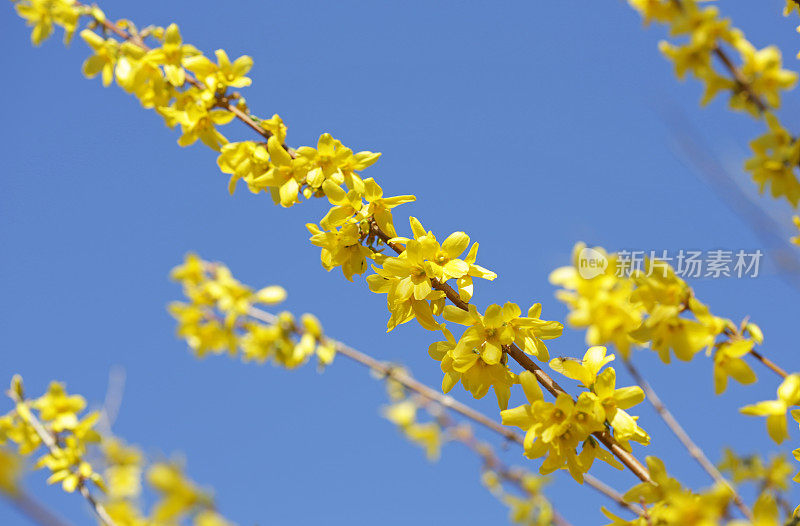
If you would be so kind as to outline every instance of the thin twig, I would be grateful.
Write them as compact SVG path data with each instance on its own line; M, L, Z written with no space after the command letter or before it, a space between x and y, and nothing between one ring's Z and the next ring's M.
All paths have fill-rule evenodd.
M448 430L450 438L464 445L479 457L483 461L484 469L496 473L498 477L513 485L521 492L532 499L539 498L545 499L544 495L532 492L525 486L525 478L526 472L520 469L509 466L502 462L489 445L478 441L474 435L470 426L465 424L459 426L447 415L442 406L425 399L421 403L443 429ZM570 526L570 524L551 504L553 526Z
M751 349L749 353L757 360L781 377L785 379L789 375L786 371L769 359L759 352L753 349Z
M752 521L754 516L734 487L721 473L708 458L700 447L696 445L692 439L659 397L652 387L629 359L623 359L624 364L636 382L643 390L647 398L662 419L687 450L690 456L697 461L700 465L711 477L715 482L724 486L731 492L734 502L746 518Z
M70 524L45 507L42 503L35 499L26 492L20 489L15 493L7 496L9 502L34 523L44 526L71 526Z

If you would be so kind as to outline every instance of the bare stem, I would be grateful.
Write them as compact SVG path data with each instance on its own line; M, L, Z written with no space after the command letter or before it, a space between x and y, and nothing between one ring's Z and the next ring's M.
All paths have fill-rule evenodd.
M724 486L730 490L736 505L746 518L752 521L754 516L734 487L721 473L708 458L703 451L692 439L659 397L652 387L633 364L631 360L623 359L624 364L636 382L645 392L646 397L662 419L686 449L691 457L708 473L715 482Z
M749 354L779 376L785 379L789 374L782 368L765 356L756 350L752 349Z
M33 522L41 526L70 526L70 524L45 507L42 503L35 499L23 490L18 490L16 494L7 495L8 500L22 513L26 516Z
M450 438L463 444L482 460L484 469L496 473L498 477L513 485L521 492L531 498L544 498L543 495L531 492L525 485L525 478L526 472L520 469L509 466L502 462L490 446L477 440L469 425L457 425L446 413L443 407L428 400L423 400L422 404L436 420L442 428L448 430ZM570 526L570 523L553 508L553 526Z

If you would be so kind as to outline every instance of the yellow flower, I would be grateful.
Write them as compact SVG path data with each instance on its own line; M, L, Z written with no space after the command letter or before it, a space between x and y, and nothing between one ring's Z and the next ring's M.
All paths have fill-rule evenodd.
M800 404L800 374L791 374L782 382L777 391L778 399L774 400L764 401L741 408L740 412L746 415L755 416L765 416L768 434L775 442L779 444L788 438L786 414L790 407ZM800 422L800 410L792 410L792 416Z
M642 402L646 396L640 386L632 386L620 388L616 388L616 371L610 367L599 374L593 386L593 390L603 408L605 415L605 419L613 428L615 438L624 445L631 440L647 445L650 441L650 437L645 430L638 426L636 417L629 415L626 410Z
M617 257L613 254L607 254L600 246L591 249L608 263L601 274L588 279L583 277L579 271L581 261L580 256L587 247L582 243L577 243L573 249L572 265L556 269L549 275L550 282L564 288L556 292L556 297L571 309L566 321L574 327L587 328L586 342L591 345L600 345L611 343L626 357L630 354L631 348L635 341L630 337L630 333L640 326L645 311L644 306L630 301L635 286L633 280L617 277L614 272L617 265Z
M396 237L396 233L393 223L391 210L397 206L415 201L416 197L412 195L403 195L391 197L383 197L383 190L372 178L364 179L364 197L368 204L365 215L374 219L379 228L384 232L391 237Z
M774 115L768 113L765 118L769 128L768 132L749 143L755 156L745 162L745 169L750 172L761 193L769 186L772 197L785 197L795 208L800 200L800 185L793 168L800 163L800 143L782 125Z
M304 158L310 164L319 169L320 173L324 178L317 183L311 185L316 189L320 188L323 181L330 177L341 169L349 158L353 156L352 150L342 145L341 141L334 139L329 133L325 133L319 136L316 149L308 146L303 146L297 149L297 155ZM344 175L340 173L337 179L333 182L341 185L344 181Z
M74 429L78 424L78 414L86 407L86 403L82 396L74 395L67 395L64 384L53 381L50 385L47 393L33 402L32 406L40 412L40 418L44 421L49 422L55 432Z
M406 436L412 441L423 447L429 460L434 461L438 459L440 455L441 446L443 441L441 429L435 422L428 422L423 424L415 423L409 426L405 430Z
M116 499L134 498L139 496L141 492L142 462L143 462L142 453L136 448L127 446L115 438L103 441L102 447L107 466L104 475L107 482L109 498Z
M79 16L79 12L74 0L22 0L15 3L15 9L20 17L25 19L28 25L34 27L30 38L34 45L38 46L52 34L54 24L62 26L65 30L64 42L69 43L76 28Z
M742 64L739 70L748 83L753 92L764 99L769 106L777 109L780 105L780 91L792 89L797 81L797 73L789 70L782 69L782 61L780 49L775 46L769 46L758 50L745 40L740 38L737 42L737 48L742 56Z
M165 32L162 46L151 50L147 52L145 59L156 64L162 65L167 79L173 86L178 87L182 86L185 82L186 77L183 65L184 60L199 54L199 52L194 46L182 43L182 39L177 25L173 23L168 26Z
M147 481L158 493L160 498L152 513L152 518L158 522L167 522L176 521L185 515L189 514L197 508L209 508L213 503L211 496L199 488L184 475L182 467L173 463L156 463L147 472Z
M582 385L590 390L594 384L601 369L615 358L613 354L606 356L607 351L606 347L600 346L593 346L588 349L581 362L571 358L556 358L550 361L550 367L554 370L572 379L580 381Z
M605 461L618 468L622 467L612 456L597 446L590 434L603 429L604 411L596 396L591 393L582 393L576 402L568 395L564 393L559 394L554 403L543 401L542 392L533 374L529 371L524 371L518 377L529 403L515 408L501 411L502 424L518 427L526 432L524 443L525 455L530 458L537 458L548 455L540 468L540 473L546 474L565 467L578 482L583 483L583 475L591 466L595 458ZM576 448L583 442L583 449L579 455Z
M364 273L367 268L366 259L372 257L371 250L360 243L362 232L359 225L354 223L348 223L339 228L332 231L325 231L312 223L307 223L306 227L312 235L310 239L312 244L321 248L320 260L324 268L329 271L340 266L346 278L351 281L354 275Z
M87 29L81 31L80 35L92 49L94 54L85 61L83 65L83 73L88 78L92 78L101 73L103 85L107 87L113 82L115 66L119 49L119 45L117 41L113 39L104 39L94 32Z
M721 343L714 354L714 376L715 394L722 394L726 389L729 376L739 382L746 385L756 382L757 378L755 374L748 364L741 358L751 351L755 343L753 340L736 340Z
M274 201L284 207L289 207L298 201L298 193L308 171L308 163L304 158L300 157L293 158L283 147L274 135L269 138L267 148L271 163L270 169L263 175L254 179L253 184L258 186L262 185L269 187Z
M469 391L475 399L479 399L486 395L491 387L494 390L500 409L506 409L510 398L510 388L516 381L516 376L510 371L505 363L489 364L482 359L476 360L470 363L460 359L457 366L453 351L456 347L456 341L448 329L442 324L441 329L447 340L442 342L435 342L429 346L429 354L433 359L441 362L441 370L445 375L442 382L442 389L444 393L448 392L460 381L465 390Z
M183 60L183 64L188 70L193 72L211 91L224 91L225 87L243 88L251 85L251 79L245 76L253 66L253 59L247 55L237 58L232 64L225 50L219 49L215 52L217 64L212 63L207 57L200 55L191 56Z
M173 119L181 125L182 134L177 143L184 147L195 143L198 139L215 151L220 151L221 145L227 144L228 140L216 130L215 125L223 125L228 123L236 117L233 113L222 109L208 109L204 102L198 99L181 110L171 107L162 107L159 111L167 117Z
M652 349L658 352L659 356L664 363L671 362L670 351L671 349L677 358L684 361L690 361L694 355L704 349L713 345L716 334L707 326L701 323L680 317L681 308L676 306L657 305L640 328L630 333L631 337L641 342L652 341Z
M664 23L675 19L680 13L680 9L673 1L657 0L628 0L629 5L640 12L646 24L650 23L653 20Z
M412 400L404 400L402 401L391 405L383 409L383 416L392 423L400 427L407 427L413 424L416 420L417 405Z

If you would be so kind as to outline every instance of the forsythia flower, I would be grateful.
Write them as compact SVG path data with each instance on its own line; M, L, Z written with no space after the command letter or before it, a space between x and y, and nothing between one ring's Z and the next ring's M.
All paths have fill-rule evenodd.
M777 391L778 399L761 402L741 408L740 412L746 415L755 416L765 416L768 434L775 442L779 444L788 438L786 414L790 407L800 405L800 374L791 374L782 382ZM800 409L790 411L794 419L800 422Z
M47 483L61 482L65 491L72 492L89 480L100 488L104 487L103 479L86 460L87 445L100 441L100 435L93 429L100 415L92 412L81 419L79 415L85 407L85 401L81 397L68 395L61 384L53 382L46 394L32 401L25 400L21 379L16 375L12 381L11 393L16 403L16 409L0 419L0 445L8 440L17 444L19 455L31 455L44 441L39 430L43 424L47 426L46 432L58 436L57 440L51 437L52 442L37 463L37 467L47 467L51 473Z
M305 363L311 356L316 355L321 367L330 364L335 356L336 347L333 341L325 337L319 320L310 314L302 315L299 326L292 314L284 312L275 317L275 323L265 324L257 321L251 316L258 305L274 305L285 300L287 291L277 286L269 286L256 291L244 285L233 277L229 269L218 263L206 263L194 254L188 254L184 264L173 269L171 277L183 284L185 294L191 303L174 302L169 307L170 312L178 321L178 335L186 341L199 358L210 352L220 353L226 350L234 356L240 350L243 360L252 360L262 363L268 360L287 368L294 368Z
M384 408L383 415L391 422L399 427L409 440L419 445L425 449L428 459L432 461L439 459L443 439L440 426L435 422L418 423L416 419L417 404L410 399L406 399Z
M475 399L479 399L486 395L491 387L494 391L500 408L505 409L508 404L511 386L516 382L516 377L503 361L491 365L482 359L470 360L460 359L458 367L455 362L454 353L457 344L451 333L443 325L442 329L447 341L435 342L429 346L429 354L433 359L441 362L441 369L444 374L442 385L443 392L447 393L460 381L465 390L469 391Z
M182 467L173 463L159 463L152 466L147 473L147 479L149 483L159 494L160 500L153 511L153 518L157 521L177 521L185 515L190 513L197 507L210 507L213 501L210 495L199 488L190 480L185 477Z
M727 516L732 497L730 489L721 485L717 485L706 491L695 493L682 487L678 481L667 474L664 464L660 459L651 456L646 459L652 482L644 482L636 485L623 495L626 502L640 503L647 508L647 514L631 521L624 520L603 509L606 516L613 520L612 526L632 525L639 526L646 526L650 524L681 525L695 525L740 524L735 521L731 522L722 522ZM773 526L778 526L777 521Z
M650 439L647 433L637 425L635 417L631 417L625 410L630 408L642 402L646 396L639 386L633 386L616 389L616 372L612 367L600 372L604 366L614 360L614 354L606 356L607 348L600 346L595 346L588 349L581 362L570 358L556 358L550 362L550 367L556 371L568 377L581 382L582 386L590 390L602 407L605 414L604 421L608 422L614 431L615 438L625 446L630 439L646 445Z
M728 378L731 377L743 384L751 384L756 382L757 378L755 374L748 364L741 358L751 351L755 343L753 340L737 340L733 341L724 342L718 346L714 356L714 379L715 393L719 394L725 391L727 386Z
M235 118L234 114L226 110L218 109L209 109L203 101L197 100L180 110L173 107L163 107L158 109L167 119L174 119L175 123L181 125L182 134L178 140L178 144L185 147L195 143L198 139L215 151L220 151L222 145L228 144L228 140L216 130L215 125L225 125Z
M181 36L177 25L173 23L168 26L165 32L162 46L148 51L145 56L145 60L150 61L156 64L162 65L167 79L173 86L178 87L182 86L186 79L185 71L183 67L183 61L191 57L198 55L199 51L193 45L183 44Z
M354 223L349 223L331 231L325 231L312 223L307 223L306 227L312 235L310 239L312 244L321 248L320 259L324 268L329 271L340 266L345 278L351 281L354 275L361 274L367 270L367 259L372 257L372 253L368 247L363 246L360 242L363 233L361 227Z
M113 80L115 67L119 50L119 45L117 41L113 39L104 39L91 30L82 30L80 35L92 49L94 54L85 61L83 65L83 72L86 77L92 78L100 73L102 78L102 82L105 87L109 86Z
M65 43L69 42L76 28L79 16L78 8L74 0L22 0L14 3L18 15L25 19L28 25L34 27L30 38L34 45L38 46L52 34L54 24L61 26L65 31Z
M568 395L561 392L554 403L545 402L536 379L530 371L524 371L519 378L529 404L506 410L501 412L503 424L518 427L526 432L524 443L525 453L530 459L548 455L539 470L543 475L565 467L577 482L583 482L583 474L589 469L596 457L622 470L622 465L617 462L611 454L599 447L590 435L604 428L604 413L602 405L592 393L582 393L576 402ZM579 455L576 448L583 442L583 450Z
M211 90L222 91L227 87L243 88L251 84L251 79L245 76L253 66L253 59L248 56L239 57L232 64L225 50L219 49L215 52L217 64L212 63L207 57L201 55L191 56L183 60L183 65L190 71L196 74L201 81Z
M550 282L564 288L556 292L556 297L569 306L570 312L567 317L567 322L574 327L587 328L586 342L591 345L598 345L612 343L625 357L629 356L631 348L635 342L629 334L640 326L645 311L643 307L632 302L631 297L634 286L633 281L618 278L614 273L617 260L616 256L608 254L600 248L588 249L584 243L577 243L573 249L572 261L573 265L556 269L549 275ZM584 250L592 250L607 261L607 266L600 274L588 279L583 277L579 271L582 260L580 256Z
M780 123L774 115L768 113L765 118L769 128L767 133L750 142L754 157L746 161L745 169L751 173L762 194L768 186L772 197L785 197L795 208L800 200L800 182L797 178L794 169L800 162L800 141L796 140Z
M758 454L739 456L729 448L725 448L723 455L723 460L718 466L721 472L730 472L733 483L753 482L763 491L785 491L789 489L788 481L794 469L783 454L773 455L767 464Z
M508 301L504 306L490 305L482 316L472 304L467 312L450 305L444 307L443 315L446 320L467 326L457 343L446 327L442 329L448 341L434 343L429 348L430 356L440 362L445 375L442 386L446 393L459 381L476 398L482 398L493 387L501 409L506 409L510 394L510 388L514 381L514 375L507 370L504 348L513 344L544 361L549 358L547 349L542 340L559 337L563 328L560 323L540 320L541 305L535 304L529 311L529 317L522 317L520 307Z

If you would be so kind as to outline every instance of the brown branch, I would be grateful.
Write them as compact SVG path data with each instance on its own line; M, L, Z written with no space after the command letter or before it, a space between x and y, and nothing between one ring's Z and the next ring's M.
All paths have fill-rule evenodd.
M606 431L593 434L624 464L639 478L643 481L649 482L650 478L647 470L634 456L619 445L610 433ZM560 392L567 393L558 384L528 358L513 343L506 351L513 357L524 357L523 361L515 358L522 366L534 373L540 383L555 396ZM245 113L237 107L226 100L220 99L221 106L231 112L240 120L262 136L267 139L271 136L270 132L264 129ZM120 37L131 42L145 50L150 48L139 39L105 19L101 20L94 18L98 23ZM432 287L444 292L454 305L464 310L468 310L468 304L462 300L454 289L445 283L432 279ZM396 243L390 242L389 237L373 222L372 226L376 235L398 254L403 251L402 247ZM187 82L198 87L203 86L187 72ZM294 150L283 145L289 154L294 156Z
M504 348L506 353L525 369L533 373L539 383L554 396L561 394L569 394L565 390L520 349L513 343ZM641 480L645 482L652 482L646 467L640 463L636 457L622 447L608 431L592 433L602 443L627 467ZM465 311L469 309L469 304L460 297L457 291L447 284L431 278L432 287L445 293L446 297L457 307ZM371 232L399 255L405 250L398 243L390 242L390 237L382 231L375 221L371 221Z
M785 379L789 374L782 368L759 352L753 349L751 349L749 353L756 359L772 371L781 377Z
M754 516L734 487L721 473L705 454L701 448L697 446L685 430L666 406L651 386L629 359L623 359L623 362L633 378L645 393L646 397L665 423L686 449L691 457L708 473L715 482L727 488L731 493L736 505L746 518L752 521Z
M339 341L329 339L334 345L337 353L376 372L382 376L393 380L426 399L445 408L449 409L474 422L498 434L507 440L521 446L524 442L524 437L515 431L499 423L448 395L442 393L418 381L402 369L394 365L380 361ZM583 475L586 484L612 500L620 506L638 515L641 510L636 506L625 501L620 493L592 475L587 473ZM270 324L278 323L278 317L266 311L250 306L247 315L255 319ZM304 331L300 328L295 328L300 335Z
M719 45L715 45L713 52L714 54L728 71L735 82L747 95L750 101L753 102L762 114L768 111L768 107L755 92L750 84L724 50ZM682 0L672 0L673 4L683 12L684 6Z
M747 81L739 70L722 48L718 46L712 51L729 72L736 83L747 95L749 99L758 109L762 114L770 110L767 106L755 92L752 87Z

